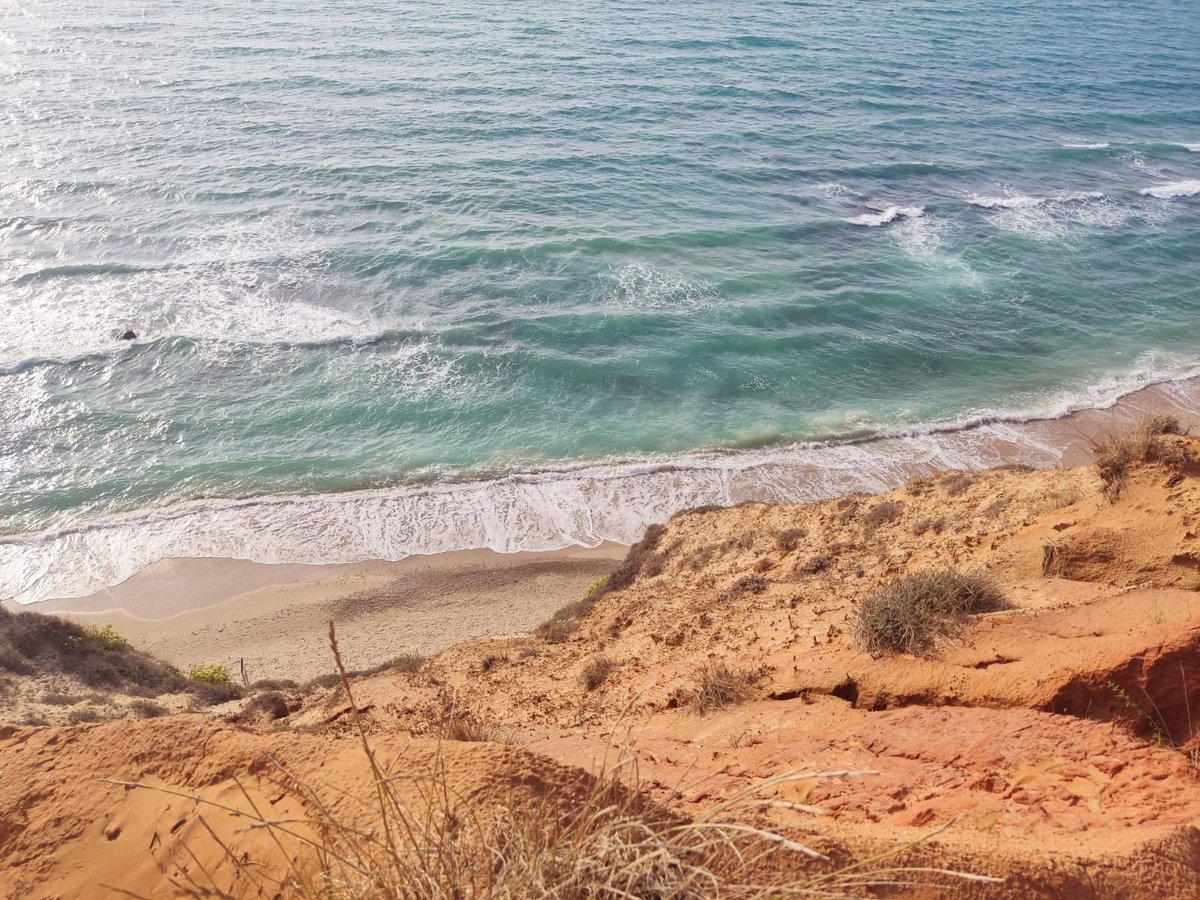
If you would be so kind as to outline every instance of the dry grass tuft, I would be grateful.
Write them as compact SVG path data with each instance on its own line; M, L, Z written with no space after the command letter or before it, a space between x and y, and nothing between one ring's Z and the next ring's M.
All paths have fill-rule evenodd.
M953 473L940 478L937 483L946 494L951 497L956 497L962 494L972 486L975 482L975 478L964 473Z
M1186 433L1177 417L1154 413L1143 418L1123 434L1112 436L1093 446L1093 455L1107 498L1114 503L1119 497L1129 466L1138 462L1146 462L1165 457L1168 463L1174 458L1177 465L1185 465L1187 461L1185 450L1182 459L1177 459L1179 452L1164 451L1164 445L1159 439L1164 435L1176 435Z
M908 575L882 588L862 601L859 606L854 638L857 645L876 657L898 653L911 653L924 656L931 655L939 640L954 632L968 615L1000 610L1010 605L993 581L985 575L946 570L936 571L929 570Z
M589 692L595 690L605 683L616 667L616 663L608 657L600 656L593 659L586 665L581 674L581 682L585 690Z
M701 670L697 677L696 684L689 701L689 709L697 715L703 715L742 702L751 696L753 684L758 679L755 673L748 669L732 669L722 663L713 663Z

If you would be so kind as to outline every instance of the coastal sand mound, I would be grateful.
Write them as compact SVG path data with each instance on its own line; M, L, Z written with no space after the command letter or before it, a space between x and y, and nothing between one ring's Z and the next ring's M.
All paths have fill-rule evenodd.
M409 672L388 671L356 680L353 689L371 740L395 755L401 747L450 749L449 767L501 785L561 787L600 767L621 746L636 757L641 792L658 808L690 821L785 772L854 770L878 775L781 782L768 789L753 821L825 852L837 866L891 852L880 864L951 868L1007 879L1001 884L943 879L915 872L902 881L938 881L945 896L1183 897L1200 891L1200 554L1200 439L1162 433L1153 448L1123 461L1118 481L1094 468L946 473L879 496L852 496L818 503L689 511L652 530L603 589L569 604L539 632L456 645ZM313 693L299 711L251 731L198 715L67 729L7 729L1 741L0 870L32 896L70 896L86 873L147 895L170 896L147 846L169 817L196 803L96 783L96 776L147 781L230 797L237 777L301 815L301 800L278 800L262 762L264 752L327 782L368 789L349 703L339 687ZM996 587L1006 608L959 617L919 652L872 657L853 640L861 606L903 578L928 571L973 573ZM117 820L143 855L117 868L106 833ZM239 835L239 852L270 859L270 844L254 832ZM184 825L168 859L183 866Z

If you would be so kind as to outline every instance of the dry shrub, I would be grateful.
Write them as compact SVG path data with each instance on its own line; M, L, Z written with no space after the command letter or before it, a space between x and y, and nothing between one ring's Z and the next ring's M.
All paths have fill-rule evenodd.
M615 662L609 658L600 656L593 659L586 665L581 674L581 682L585 690L589 692L595 690L605 683L616 666Z
M1036 513L1040 514L1056 511L1079 502L1085 495L1077 485L1071 484L1049 488L1043 492L1034 507Z
M151 697L167 693L194 693L197 688L173 667L164 662L130 647L123 637L110 628L88 628L48 615L29 611L13 612L0 605L0 669L19 675L43 675L68 676L89 687L132 695Z
M757 540L757 535L752 531L746 531L741 534L723 541L718 548L721 553L729 553L735 551L741 551L753 549Z
M946 517L939 517L937 518L928 518L920 520L913 525L912 532L915 536L920 536L931 530L934 534L940 534L944 531L948 524Z
M283 694L276 692L267 692L255 696L242 708L234 719L237 723L246 725L270 722L287 717L291 711Z
M866 513L863 519L865 533L870 537L881 525L894 523L900 519L904 508L904 502L898 501L886 501L875 506Z
M1134 463L1151 461L1162 457L1164 445L1159 439L1164 435L1185 433L1177 417L1160 414L1153 414L1142 418L1131 428L1122 434L1112 436L1093 446L1094 459L1108 500L1115 502L1118 498L1129 466ZM1183 461L1186 465L1186 450Z
M1002 497L995 500L980 512L981 518L992 519L996 518L1009 507L1011 502L1009 498Z
M830 567L832 561L829 556L818 554L810 558L798 567L797 571L804 574L816 574Z
M925 570L908 575L880 589L862 601L858 609L854 638L857 645L875 657L904 652L925 656L931 655L938 641L954 632L968 615L1005 609L1009 604L994 582L987 576L976 573L963 573L953 570Z
M231 682L223 683L196 682L189 692L193 695L191 707L195 709L219 705L243 698L246 692L242 686Z
M500 665L509 661L506 655L490 654L482 659L480 663L480 668L482 673L487 674L491 672Z
M741 702L750 697L752 687L756 679L756 674L750 669L732 669L722 663L714 663L707 666L698 674L695 686L689 701L689 709L698 715L705 715L713 711Z
M1064 546L1059 543L1050 543L1043 546L1042 571L1044 577L1061 577L1065 575L1067 568L1067 560Z
M537 627L534 633L541 637L549 643L562 643L581 626L583 619L593 607L594 601L586 600L574 601L562 607L553 614L551 618Z
M975 479L971 476L964 473L954 473L941 477L937 483L948 496L953 497L961 495L975 483Z
M168 710L164 707L152 701L144 699L137 699L129 704L129 710L136 716L140 718L153 718L162 716L167 714Z
M649 564L650 568L661 572L664 560L655 553L666 531L665 526L656 524L648 527L641 540L631 547L621 565L609 576L602 586L594 590L589 589L589 599L594 602L610 592L623 590L631 585L642 572L643 567Z
M735 599L747 594L757 595L763 593L771 583L762 575L751 574L739 577L718 599L724 601Z
M49 692L40 697L40 702L45 705L62 706L71 706L82 701L81 697L60 692Z
M79 707L70 711L67 716L67 722L70 724L76 724L93 723L101 721L102 717L97 709L91 707Z
M778 550L785 553L792 552L807 535L807 531L802 528L790 528L779 532L776 536L775 541L775 545Z
M764 805L782 806L772 795L782 786L799 781L875 774L853 771L784 773L742 790L691 822L654 804L641 788L633 751L624 748L614 766L605 761L598 776L579 773L575 782L544 791L530 772L506 801L487 803L456 787L460 777L450 771L440 750L429 765L411 765L403 753L388 767L372 747L345 668L336 657L373 793L370 801L345 803L340 789L307 784L270 759L285 790L312 811L308 818L280 818L274 809L262 809L239 781L243 800L222 802L159 786L115 780L107 783L177 797L232 817L269 837L272 857L252 860L232 842L222 842L212 827L195 831L196 840L214 840L222 853L216 868L198 864L171 881L184 896L220 900L256 895L355 900L368 897L383 900L576 900L744 898L858 895L872 884L912 883L916 878L959 878L996 883L999 879L935 870L889 869L880 863L913 846L836 870L825 855L754 823ZM787 803L797 813L821 813L817 808ZM338 809L357 811L354 820L336 814ZM199 864L202 855L189 846L190 857ZM331 624L330 639L336 656L337 647Z

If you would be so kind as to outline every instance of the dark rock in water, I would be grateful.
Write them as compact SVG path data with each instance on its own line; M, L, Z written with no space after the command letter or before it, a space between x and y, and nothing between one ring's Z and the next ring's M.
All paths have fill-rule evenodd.
M138 337L137 333L130 329L123 332L120 336L120 340L133 340Z

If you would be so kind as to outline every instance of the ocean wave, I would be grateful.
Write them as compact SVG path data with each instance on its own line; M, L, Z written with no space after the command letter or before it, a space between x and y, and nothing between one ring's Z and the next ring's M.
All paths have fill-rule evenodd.
M1072 149L1093 150L1106 149L1110 147L1109 142L1095 142L1093 143L1064 143L1060 146L1065 149Z
M924 215L924 206L905 207L895 206L889 206L882 209L875 207L869 207L878 210L874 213L869 213L844 220L851 224L869 227L879 227L890 223L898 219L908 219L919 218Z
M1045 197L1021 195L992 196L973 194L967 198L970 204L979 207L989 209L1020 209L1037 207L1047 204L1065 204L1104 199L1104 194L1100 192L1073 192L1069 193Z
M192 501L69 527L0 539L0 569L4 599L26 604L52 598L80 596L120 583L148 565L167 558L228 557L267 563L341 563L480 548L506 552L633 542L650 523L661 522L682 509L709 504L812 501L855 490L880 491L939 469L985 467L1010 461L1049 466L1058 463L1072 428L1054 424L1082 410L1107 409L1138 388L1200 377L1200 364L1153 357L1137 372L1030 402L1029 407L966 415L952 422L877 431L873 434L747 450L713 450L446 482L414 484L337 494Z
M1193 196L1200 193L1200 179L1188 179L1154 186L1140 190L1140 194L1160 199L1173 199Z

